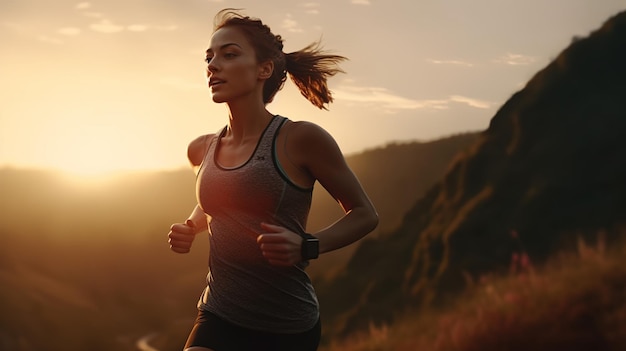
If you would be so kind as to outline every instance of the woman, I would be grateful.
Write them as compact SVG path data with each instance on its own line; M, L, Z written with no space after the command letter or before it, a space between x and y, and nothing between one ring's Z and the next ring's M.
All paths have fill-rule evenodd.
M325 79L341 71L337 65L344 57L322 53L316 43L296 52L284 54L281 36L271 34L270 28L257 19L243 16L227 8L217 15L215 29L206 52L208 85L214 102L228 104L229 124L217 133L202 136L189 143L188 157L197 175L197 205L185 223L173 224L168 235L171 249L179 253L189 252L194 235L210 227L210 246L208 283L198 302L199 314L185 346L186 351L201 350L317 350L321 334L318 302L310 280L304 270L310 259L353 243L374 229L378 222L377 213L355 176L347 165L334 139L319 126L308 122L295 122L269 112L266 108L285 81L287 72L303 95L318 108L333 101ZM313 185L317 180L341 205L346 213L339 221L312 235L304 231L311 202Z

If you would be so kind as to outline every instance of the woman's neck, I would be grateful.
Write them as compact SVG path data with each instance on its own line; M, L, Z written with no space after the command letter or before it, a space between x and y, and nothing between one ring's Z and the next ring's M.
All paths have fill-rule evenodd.
M229 110L229 122L226 136L235 144L242 144L251 139L256 140L266 127L273 116L265 107L265 105L261 103L242 103L244 102L236 104L231 102L228 106Z

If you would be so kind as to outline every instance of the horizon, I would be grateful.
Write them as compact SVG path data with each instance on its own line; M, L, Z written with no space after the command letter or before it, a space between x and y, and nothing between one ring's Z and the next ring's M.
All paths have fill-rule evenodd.
M231 6L231 1L180 2L176 4L139 0L131 4L121 1L97 2L28 0L20 3L0 3L0 37L5 44L0 49L0 74L5 80L0 121L0 169L8 168L55 170L79 176L94 177L123 172L179 170L187 167L186 146L196 136L216 131L227 123L225 106L212 103L204 81L203 54L210 35L213 16L219 9ZM433 4L396 2L381 4L372 0L297 2L275 0L272 7L246 0L238 2L243 13L261 19L285 39L285 52L295 51L320 38L326 49L348 57L343 73L329 80L335 101L327 111L318 111L303 98L289 80L268 109L273 113L317 123L334 136L346 157L397 142L429 142L457 134L485 130L498 108L540 70L547 66L575 37L586 36L625 8L623 0L609 0L598 3L592 0L560 0L546 4L539 0L520 3L483 0L470 4L457 0ZM345 31L345 16L350 14L352 31Z
M93 169L86 169L82 170L74 169L66 169L59 167L40 165L26 165L0 164L0 172L4 171L47 172L58 176L70 178L81 178L84 180L95 180L108 181L121 176L152 173L183 172L192 172L192 168L189 164L173 165L170 167L141 168L109 169L105 170ZM347 159L374 151L382 149L392 145L408 145L416 143L421 144L426 144L465 134L478 133L482 131L471 131L454 133L429 140L393 140L380 145L376 145L359 150L352 153L344 153L344 157Z

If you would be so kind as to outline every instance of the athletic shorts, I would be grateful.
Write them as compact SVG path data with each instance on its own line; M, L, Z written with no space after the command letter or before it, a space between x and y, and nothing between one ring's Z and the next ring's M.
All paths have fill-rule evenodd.
M184 348L195 346L205 347L217 351L313 351L317 350L321 336L321 323L319 320L313 328L305 332L292 334L266 332L248 329L228 322L212 313L206 311L200 310L194 324Z

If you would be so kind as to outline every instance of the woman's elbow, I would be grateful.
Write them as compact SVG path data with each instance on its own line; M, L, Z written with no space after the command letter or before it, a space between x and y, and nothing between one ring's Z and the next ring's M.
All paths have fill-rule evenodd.
M369 233L373 231L378 226L379 222L379 216L377 212L373 206L371 206L367 213L366 219L366 223L367 233Z

